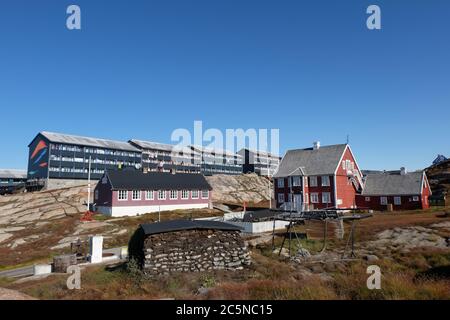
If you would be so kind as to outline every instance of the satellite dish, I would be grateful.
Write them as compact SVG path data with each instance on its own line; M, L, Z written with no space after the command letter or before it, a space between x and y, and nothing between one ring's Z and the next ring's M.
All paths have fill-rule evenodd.
M141 164L136 164L135 167L136 170L141 170L142 166Z

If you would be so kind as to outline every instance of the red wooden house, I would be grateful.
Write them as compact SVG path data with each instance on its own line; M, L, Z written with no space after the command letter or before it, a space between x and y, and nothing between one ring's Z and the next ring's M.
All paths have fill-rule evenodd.
M425 209L429 208L429 203L428 198L431 194L431 189L424 171L419 171L408 173L404 167L400 171L380 172L370 173L364 176L364 187L362 193L356 197L357 206L361 208L368 208L381 211L390 209L397 210Z
M362 188L362 174L349 145L344 144L325 146L321 147L319 142L316 142L312 148L292 150L288 151L283 158L274 177L274 192L277 207L288 209L292 208L296 210L321 209L334 207L337 208L352 208L356 207L355 197L357 193L361 192Z

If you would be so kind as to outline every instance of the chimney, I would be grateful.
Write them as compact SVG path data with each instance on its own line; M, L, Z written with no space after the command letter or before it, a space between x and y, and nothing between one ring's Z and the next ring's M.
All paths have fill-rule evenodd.
M405 167L401 167L400 170L400 174L402 175L406 175L407 173L407 169Z
M317 141L313 142L313 150L318 150L320 147L320 141Z

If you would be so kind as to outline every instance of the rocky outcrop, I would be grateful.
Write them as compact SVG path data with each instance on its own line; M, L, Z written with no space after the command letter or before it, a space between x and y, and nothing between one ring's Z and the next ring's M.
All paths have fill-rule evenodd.
M39 221L47 221L62 218L68 215L71 215L86 211L85 205L87 194L87 186L80 186L78 187L68 188L56 190L40 192L19 194L11 196L0 196L0 226L5 225L9 226L33 224Z
M204 230L187 230L182 231L150 235L145 239L143 248L145 257L143 267L145 273L151 275L168 274L174 272L200 272L210 270L240 270L251 262L249 253L238 231Z
M254 174L244 174L242 175L215 175L206 177L207 181L213 187L212 198L213 202L236 204L242 205L245 202L254 204L269 200L269 190L272 190L271 185L268 179Z

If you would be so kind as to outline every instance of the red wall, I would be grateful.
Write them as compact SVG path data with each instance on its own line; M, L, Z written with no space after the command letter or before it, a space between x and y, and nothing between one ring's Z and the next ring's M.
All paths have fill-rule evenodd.
M334 185L333 176L329 176L330 182L330 186L326 187L321 187L322 181L321 176L317 176L317 187L310 187L310 182L308 178L308 184L305 188L305 193L308 193L308 204L313 205L315 209L321 209L334 206ZM275 199L278 208L282 203L278 203L278 194L284 194L285 202L289 202L289 196L291 189L288 185L288 178L284 178L285 185L284 188L279 188L278 185L277 179L275 179ZM322 192L329 192L331 197L331 203L323 204L322 201ZM319 199L319 203L311 204L311 193L318 193ZM303 191L301 186L292 187L292 191L295 194L299 194Z
M401 196L401 205L394 205L394 196L387 196L388 204L393 204L393 210L409 210L422 209L422 203L420 195L418 195L420 201L412 201L413 197L412 195L410 196ZM387 205L381 205L381 196L370 196L370 201L365 201L366 196L358 195L356 199L358 207L363 208L371 209L377 211L383 211L387 210Z
M357 192L352 182L348 179L346 170L343 169L342 164L344 161L349 160L354 163L354 169L360 170L356 163L355 159L352 153L349 148L346 148L342 159L338 166L336 174L337 199L341 199L342 203L337 207L342 208L351 208L357 206L355 199Z

